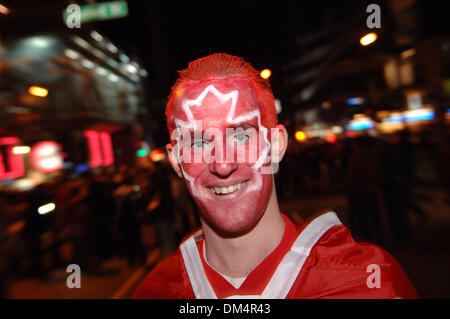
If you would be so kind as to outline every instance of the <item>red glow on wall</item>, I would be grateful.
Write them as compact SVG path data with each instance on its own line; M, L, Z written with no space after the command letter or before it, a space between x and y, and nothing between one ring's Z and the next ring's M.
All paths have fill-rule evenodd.
M99 132L91 130L84 131L84 134L88 141L88 145L90 157L89 164L90 167L106 166L110 165L114 163L114 157L112 145L111 138L110 134L103 132Z
M4 137L0 139L0 148L2 145L5 150L5 157L0 151L0 180L2 179L17 178L23 176L25 172L24 167L23 157L18 154L14 154L12 150L14 146L18 145L19 139L15 137Z

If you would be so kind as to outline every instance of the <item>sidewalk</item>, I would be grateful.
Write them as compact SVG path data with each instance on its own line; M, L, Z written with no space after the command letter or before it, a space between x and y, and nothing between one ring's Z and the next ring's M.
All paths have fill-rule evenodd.
M129 267L125 259L117 258L111 259L106 261L102 264L100 272L95 274L84 274L81 268L81 288L68 288L66 284L66 279L70 274L66 273L66 269L59 269L52 272L49 280L41 281L36 278L24 279L11 283L9 298L35 299L118 299L129 298L140 282L159 259L159 250L157 249L149 254L145 266L133 268Z

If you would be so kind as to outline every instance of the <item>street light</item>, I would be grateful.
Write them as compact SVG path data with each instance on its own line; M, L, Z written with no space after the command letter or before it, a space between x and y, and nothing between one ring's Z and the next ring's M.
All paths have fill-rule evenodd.
M377 35L376 33L369 33L362 37L360 40L361 45L366 46L371 44L376 41L378 36Z
M261 71L260 76L264 79L268 79L271 75L271 70L269 69L265 69Z
M305 141L306 139L306 134L302 131L296 131L295 134L295 139L300 142Z

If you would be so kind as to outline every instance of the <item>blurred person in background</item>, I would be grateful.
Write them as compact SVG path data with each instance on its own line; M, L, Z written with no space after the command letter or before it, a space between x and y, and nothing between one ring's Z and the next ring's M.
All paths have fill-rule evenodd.
M193 209L189 194L184 184L175 174L171 172L170 175L170 179L171 191L174 202L174 208L176 223L177 242L181 241L182 238L191 230L201 225L198 222Z
M123 186L121 192L123 199L119 210L118 223L118 227L122 241L122 247L128 263L131 267L138 265L144 265L146 260L146 253L141 238L141 217L144 207L143 202L142 189L146 186L138 182L138 178L143 175L145 177L143 173L136 176L129 176L122 184L127 186L126 192Z
M112 230L114 218L114 208L113 191L112 186L105 171L102 170L95 173L89 186L88 200L90 212L90 222L91 220L90 230L96 256L101 260L104 260L112 256L114 251L114 244Z
M202 228L185 237L177 251L156 266L135 291L134 298L336 298L417 298L415 290L399 264L384 250L370 243L354 241L348 229L343 226L334 212L326 213L300 225L296 225L280 212L274 182L274 168L284 155L287 145L287 133L284 126L278 124L274 99L269 82L261 78L258 71L241 58L222 53L218 53L193 61L180 75L173 87L166 107L167 123L172 142L167 145L170 161L178 176L184 180L199 209ZM377 264L380 272L379 285L371 288L368 284L368 265ZM225 150L233 150L225 160ZM200 155L200 160L192 161L196 154ZM207 160L207 151L214 157Z
M154 168L148 177L149 182L148 203L146 207L146 214L151 216L151 220L154 226L157 243L161 249L160 254L161 257L166 257L176 249L176 228L174 207L175 203L172 195L172 191L170 181L170 174L168 165L161 161L157 161Z
M45 184L42 184L30 191L28 198L29 205L25 213L25 220L24 235L28 243L31 264L30 275L39 277L42 279L46 279L48 275L48 269L44 264L44 255L45 251L43 245L43 235L49 231L52 223L53 214L49 213L45 214L41 214L39 210L40 207L54 201Z
M381 218L379 210L380 206L378 202L378 192L380 192L380 177L381 173L380 160L374 139L367 135L355 138L352 151L348 160L345 175L345 188L349 203L349 218L350 228L353 234L376 243L380 245L384 245L384 233L381 226Z

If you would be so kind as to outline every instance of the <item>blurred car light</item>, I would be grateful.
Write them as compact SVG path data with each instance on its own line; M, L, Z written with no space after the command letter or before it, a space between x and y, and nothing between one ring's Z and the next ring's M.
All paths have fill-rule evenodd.
M377 35L376 33L369 33L362 37L360 40L361 45L366 46L371 44L376 41L378 36Z
M14 154L18 155L22 154L26 154L30 152L30 147L28 146L17 146L13 147L13 150L12 150Z
M53 203L49 203L44 205L43 205L38 208L38 213L41 215L47 214L55 209L55 204Z

